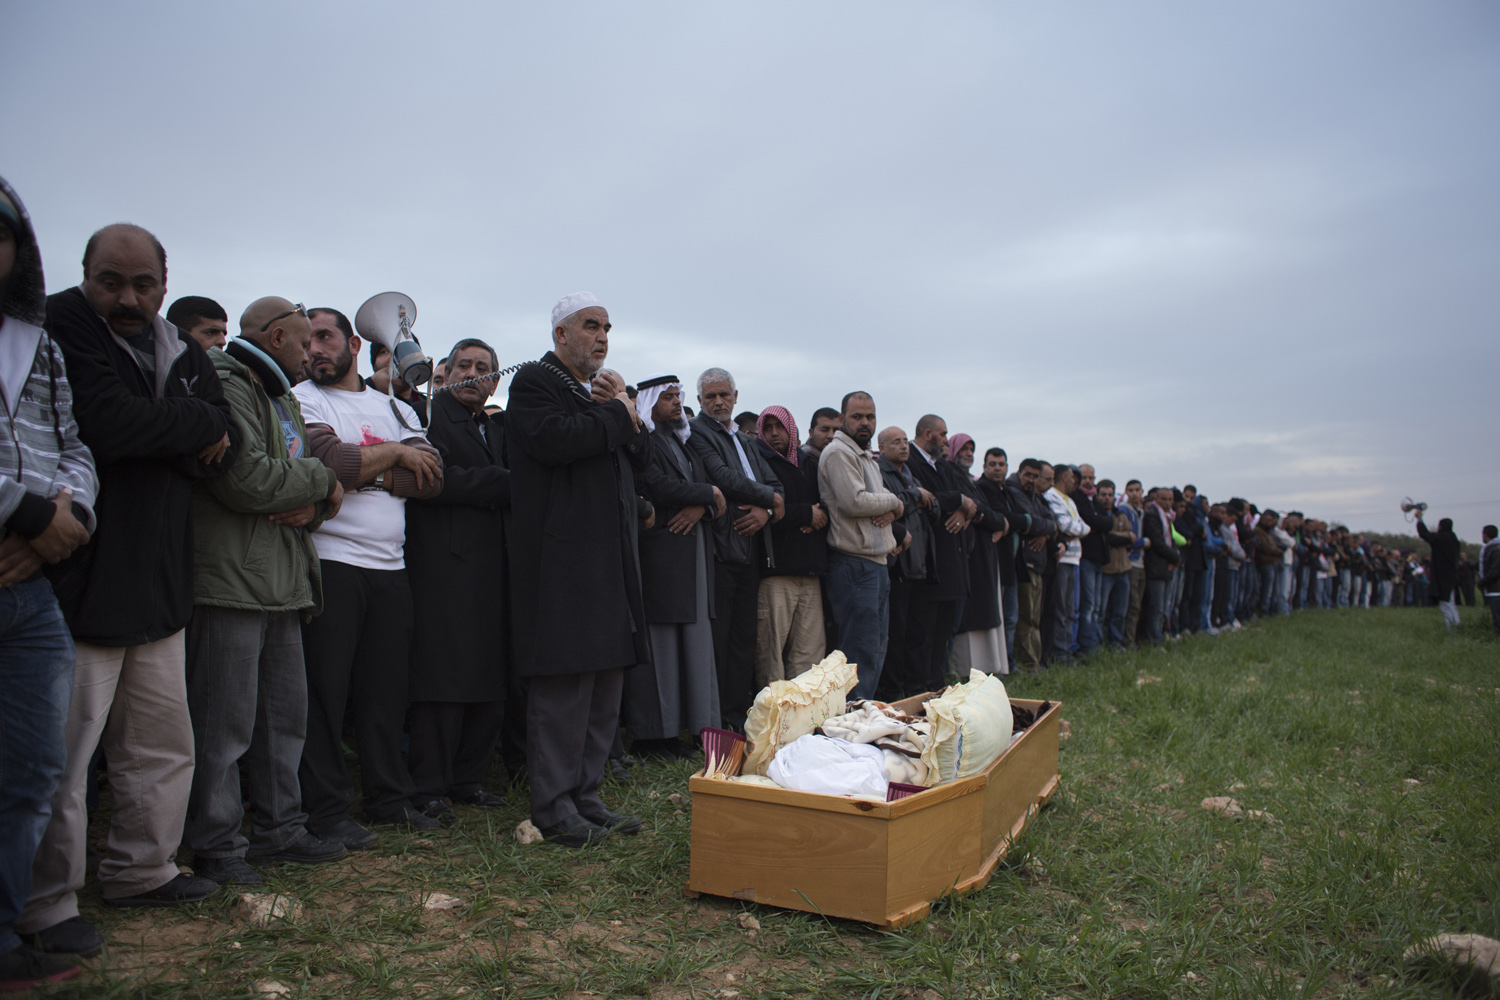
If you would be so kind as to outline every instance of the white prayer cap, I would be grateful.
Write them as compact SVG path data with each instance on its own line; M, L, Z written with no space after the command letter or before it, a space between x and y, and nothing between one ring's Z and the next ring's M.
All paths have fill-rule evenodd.
M585 291L569 294L560 299L552 309L552 329L556 329L566 318L586 308L601 306L594 294Z

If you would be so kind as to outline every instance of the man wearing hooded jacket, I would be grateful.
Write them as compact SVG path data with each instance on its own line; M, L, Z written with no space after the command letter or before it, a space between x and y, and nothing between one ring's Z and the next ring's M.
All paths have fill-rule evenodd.
M6 418L0 449L0 643L0 795L0 981L19 990L72 977L80 971L73 958L47 953L47 946L57 935L49 925L47 941L22 941L15 923L30 890L33 857L50 820L51 803L66 763L66 726L73 681L74 645L42 565L60 560L89 541L98 482L92 457L79 438L61 350L43 330L45 298L41 259L30 220L18 196L0 179L0 391ZM85 943L97 947L95 931Z

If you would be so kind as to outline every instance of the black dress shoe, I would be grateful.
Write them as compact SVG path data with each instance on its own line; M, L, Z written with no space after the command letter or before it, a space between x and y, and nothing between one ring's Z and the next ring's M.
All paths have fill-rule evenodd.
M503 808L508 806L508 801L505 797L491 793L482 788L468 795L453 798L454 804L458 804L486 808Z
M279 849L271 851L251 851L246 857L247 862L256 866L268 866L286 863L316 865L339 860L347 854L346 846L337 840L323 840L309 833L305 833Z
M625 783L631 781L633 777L632 770L618 759L611 759L607 762L606 769L606 776L612 778L618 783Z
M220 886L206 878L179 874L167 883L152 890L121 898L104 898L104 904L115 907L162 907L195 903L214 895L220 890Z
M400 811L389 815L369 816L370 821L377 825L388 825L400 829L415 831L433 831L441 828L439 821L409 807L403 807Z
M417 811L422 815L437 822L441 827L450 828L457 825L459 820L446 801L440 798L435 798L417 807Z
M95 926L76 916L32 934L21 935L25 943L38 951L50 954L64 954L90 958L100 953L105 942L104 937Z
M373 849L379 842L379 835L346 816L338 820L331 825L314 830L309 827L309 832L320 840L341 843L346 849L353 851Z
M237 856L220 858L197 857L193 864L194 875L207 879L221 886L228 884L239 885L263 885L263 879L245 859Z
M613 834L624 835L632 835L638 833L642 828L642 821L637 817L624 815L606 809L599 813L586 815L587 820L608 830Z
M578 814L573 814L557 824L539 829L546 840L571 848L579 848L598 843L609 838L612 834L609 830Z

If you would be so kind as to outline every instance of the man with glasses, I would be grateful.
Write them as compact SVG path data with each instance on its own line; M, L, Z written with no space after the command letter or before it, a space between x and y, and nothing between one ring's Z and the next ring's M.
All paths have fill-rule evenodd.
M106 905L159 906L194 902L218 891L214 882L181 874L176 863L194 768L193 728L186 701L184 635L193 610L192 488L196 481L217 476L234 458L238 435L215 370L199 344L158 315L166 290L166 253L153 235L135 225L112 225L93 234L83 253L83 283L47 298L45 328L63 351L80 439L94 455L101 485L93 541L47 571L76 645L73 695L66 726L67 766L52 804L52 817L34 862L31 894L16 929L46 951L89 955L101 948L102 936L78 916L77 893L85 882L87 830L86 789L89 760L102 741L115 806L97 875Z
M184 840L195 853L194 873L220 884L260 884L255 867L285 862L315 864L342 858L346 847L308 834L298 781L307 717L307 693L302 650L301 617L322 610L319 564L311 533L338 513L344 493L333 471L308 453L306 428L292 388L306 365L311 329L304 307L274 296L255 300L239 319L240 334L212 357L242 439L236 458L223 475L194 489L195 609L188 630L188 696L193 722L196 763ZM248 840L241 832L246 796L253 806ZM238 762L244 756L250 784L242 793Z

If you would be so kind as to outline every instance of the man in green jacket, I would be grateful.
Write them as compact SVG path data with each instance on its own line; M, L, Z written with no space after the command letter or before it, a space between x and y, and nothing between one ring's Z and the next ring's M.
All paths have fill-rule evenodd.
M313 864L339 859L347 852L343 843L321 841L307 831L297 775L306 729L307 697L300 623L322 610L319 562L310 533L338 512L344 495L333 471L307 452L304 420L291 388L305 364L312 330L302 306L276 296L252 302L240 319L240 336L210 355L232 410L232 429L241 438L236 459L221 477L199 483L192 495L195 541L194 610L187 636L188 698L197 757L183 843L196 853L195 874L222 884L258 884L263 880L253 866L289 862ZM239 832L244 818L238 762L246 757L253 811L249 839Z

